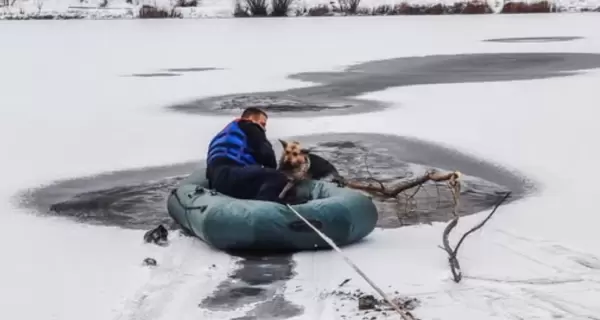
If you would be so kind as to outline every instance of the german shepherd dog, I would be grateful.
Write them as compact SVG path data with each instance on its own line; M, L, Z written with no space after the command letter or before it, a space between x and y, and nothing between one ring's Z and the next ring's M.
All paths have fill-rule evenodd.
M327 160L319 156L312 153L310 149L303 148L298 141L289 141L279 140L283 149L278 165L278 170L282 172L287 176L289 181L286 186L279 195L281 199L285 198L288 191L298 182L304 180L326 180L337 183L339 186L343 186L345 181L333 164Z

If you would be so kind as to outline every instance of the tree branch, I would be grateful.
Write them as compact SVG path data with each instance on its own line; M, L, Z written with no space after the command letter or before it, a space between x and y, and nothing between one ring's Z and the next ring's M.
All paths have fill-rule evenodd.
M456 213L454 218L448 224L445 228L443 232L442 238L443 242L443 249L447 252L449 265L453 276L453 280L457 283L462 280L462 273L461 269L460 264L457 257L458 251L467 236L480 229L488 222L497 210L502 203L510 196L511 192L507 192L496 204L491 212L485 219L475 226L466 232L460 239L458 243L454 249L451 248L449 241L449 235L451 231L455 228L459 221L459 217Z
M383 183L373 178L374 182L346 181L346 186L353 189L356 189L386 197L395 198L402 192L430 181L438 182L442 181L446 181L459 178L460 174L459 172L454 172L443 174L433 170L421 176L411 180L401 182L396 185L389 188L383 185Z
M486 224L495 213L500 205L510 196L511 192L506 192L504 196L499 200L493 209L490 213L484 220L474 227L465 233L461 238L457 244L456 248L454 249L456 253L467 236L480 229Z

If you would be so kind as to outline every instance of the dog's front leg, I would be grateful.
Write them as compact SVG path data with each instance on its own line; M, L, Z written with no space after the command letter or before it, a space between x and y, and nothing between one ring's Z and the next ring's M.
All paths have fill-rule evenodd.
M289 191L294 187L295 183L295 181L291 179L287 181L287 183L282 190L279 195L279 199L283 200L286 196Z

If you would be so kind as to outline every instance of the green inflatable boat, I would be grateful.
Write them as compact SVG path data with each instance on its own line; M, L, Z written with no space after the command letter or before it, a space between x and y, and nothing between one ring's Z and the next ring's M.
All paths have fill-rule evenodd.
M170 216L186 231L194 235L213 247L222 250L257 250L288 251L313 250L330 247L319 236L294 213L284 205L272 202L236 199L209 189L205 174L205 167L200 167L187 177L172 191L167 200L167 209ZM369 197L355 190L339 187L335 184L323 181L306 181L299 185L298 190L302 195L309 196L310 202L292 206L296 211L334 241L339 246L351 244L365 237L374 230L378 217L377 209Z

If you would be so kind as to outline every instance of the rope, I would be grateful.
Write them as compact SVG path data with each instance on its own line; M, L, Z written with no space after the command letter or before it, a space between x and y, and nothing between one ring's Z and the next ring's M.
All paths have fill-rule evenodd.
M315 227L306 219L301 215L292 207L288 204L286 204L287 208L291 211L296 215L313 230L326 242L336 251L337 251L352 268L375 290L379 293L386 302L390 304L395 311L398 312L403 320L414 320L414 317L410 313L403 310L396 304L362 271L349 259L335 243L335 242L326 235L320 231Z

